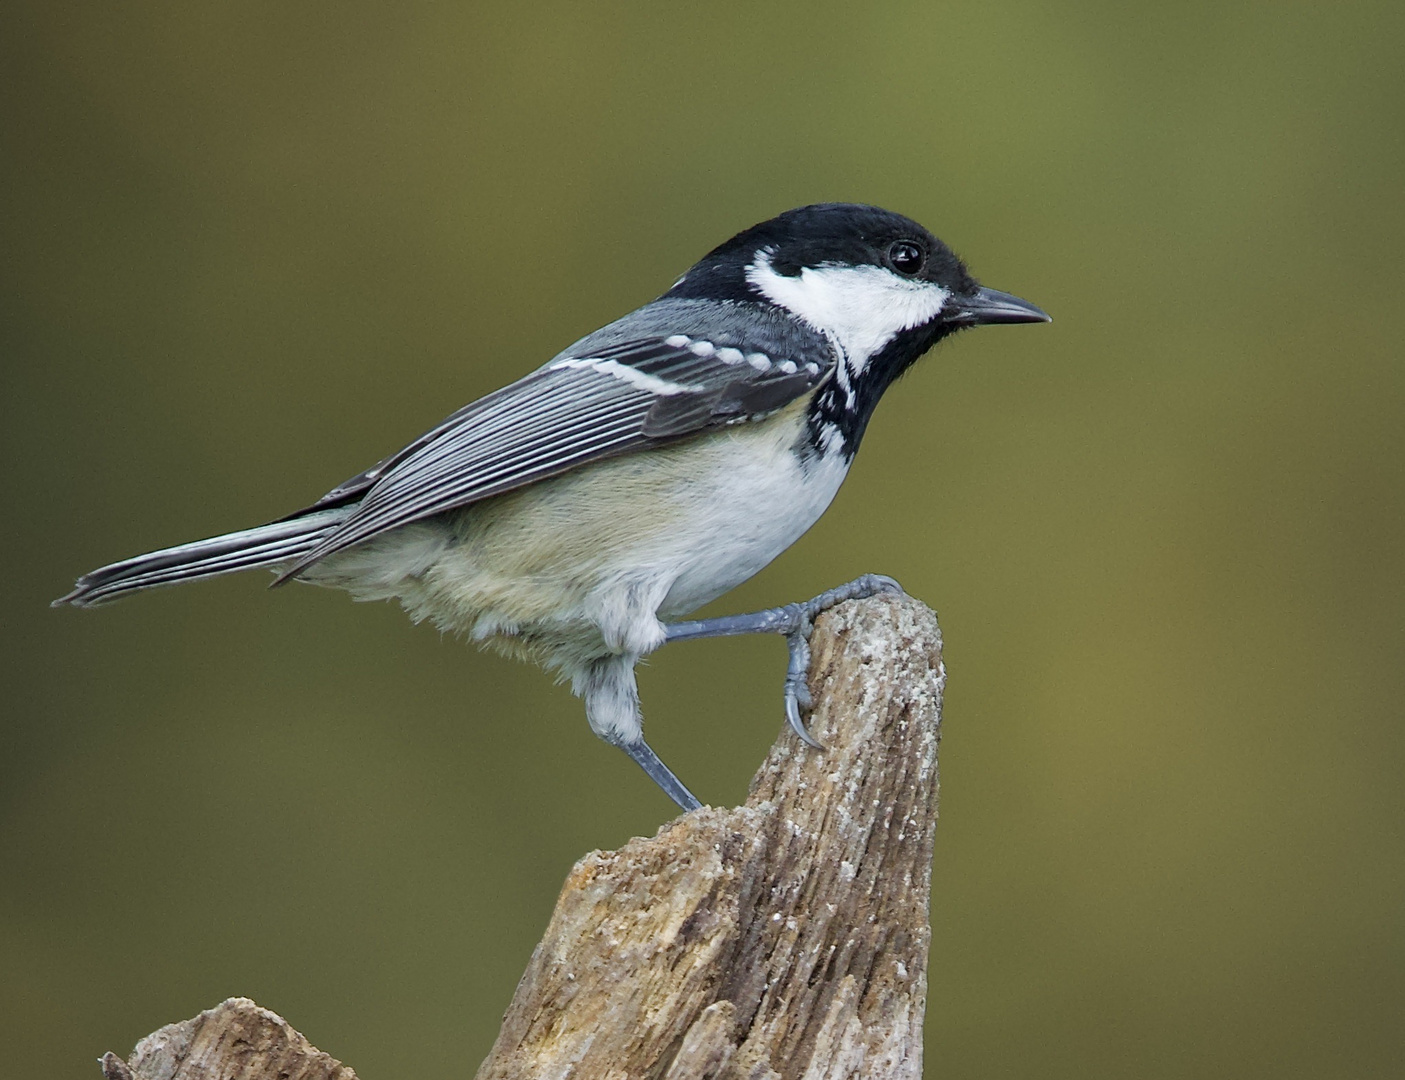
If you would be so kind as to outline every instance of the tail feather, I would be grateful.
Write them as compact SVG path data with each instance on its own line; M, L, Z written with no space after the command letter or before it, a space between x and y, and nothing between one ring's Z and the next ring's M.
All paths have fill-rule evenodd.
M307 514L300 517L156 551L105 566L80 577L73 591L53 602L52 606L88 607L120 598L129 593L259 567L278 566L307 552L339 524L349 510L341 507Z

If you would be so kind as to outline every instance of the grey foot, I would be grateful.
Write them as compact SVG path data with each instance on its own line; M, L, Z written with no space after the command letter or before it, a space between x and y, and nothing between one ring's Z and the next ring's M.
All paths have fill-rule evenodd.
M814 621L821 613L847 600L867 598L885 591L903 592L901 586L894 578L875 574L866 574L848 583L829 590L807 601L747 614L668 624L666 642L757 633L781 633L786 637L789 655L784 691L785 714L789 726L806 744L819 749L824 749L809 731L802 716L813 707L807 683L811 657L809 641Z

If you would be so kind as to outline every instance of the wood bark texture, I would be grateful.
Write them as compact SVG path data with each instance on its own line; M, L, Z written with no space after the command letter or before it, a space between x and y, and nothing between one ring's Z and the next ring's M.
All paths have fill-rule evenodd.
M127 1062L109 1051L100 1061L105 1080L357 1080L355 1072L314 1047L283 1018L245 998L231 998L193 1018L161 1028L140 1041Z
M920 1077L929 929L928 899L937 803L937 757L944 672L935 614L910 597L887 594L841 605L819 620L813 638L811 731L828 749L816 752L787 731L773 747L741 808L697 810L616 851L590 853L573 868L477 1080L530 1077L690 1080L767 1080Z
M919 602L897 593L841 605L819 619L813 637L811 730L828 748L816 752L785 731L754 778L745 805L731 809L701 808L616 851L589 853L570 872L542 941L533 954L477 1080L545 1078L568 1080L838 1080L842 1078L920 1078L929 929L928 900L937 804L937 761L944 673L936 615ZM244 999L231 999L215 1009L146 1037L128 1064L110 1053L102 1061L107 1080L356 1080L353 1071L314 1049L282 1019Z

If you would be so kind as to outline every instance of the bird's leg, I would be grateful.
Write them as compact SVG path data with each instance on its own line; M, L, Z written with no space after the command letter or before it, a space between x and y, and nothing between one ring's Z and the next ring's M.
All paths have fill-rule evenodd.
M640 656L632 653L611 653L585 662L572 672L573 691L584 699L587 717L593 731L604 741L623 750L636 762L664 793L686 812L699 808L701 803L666 766L644 739L634 668Z
M685 812L700 808L702 804L683 784L662 761L641 737L634 742L620 742L616 744L630 756L660 788L670 798Z
M807 681L811 657L809 639L815 618L828 609L848 600L866 598L885 591L902 592L898 581L884 575L866 574L852 581L829 590L807 601L751 613L675 623L666 625L666 643L713 637L763 633L781 633L786 637L789 653L784 695L786 719L793 731L809 746L824 748L807 730L802 714L812 707Z

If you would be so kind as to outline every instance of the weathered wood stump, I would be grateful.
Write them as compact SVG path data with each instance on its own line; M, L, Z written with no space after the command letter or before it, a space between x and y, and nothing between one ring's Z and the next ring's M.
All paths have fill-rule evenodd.
M828 749L815 752L786 731L774 746L740 808L695 810L614 852L592 852L573 867L478 1079L557 1077L585 1080L791 1080L795 1078L920 1078L929 930L928 897L937 804L937 755L944 676L940 634L933 612L907 596L885 595L841 605L819 620L813 640L811 729ZM311 1046L282 1019L244 999L232 999L214 1010L146 1037L127 1064L110 1053L103 1061L109 1080L275 1080L355 1080L352 1071Z
M100 1061L105 1080L358 1080L353 1070L313 1047L285 1019L245 998L231 998L189 1020L164 1027L142 1039L127 1062L109 1051Z

